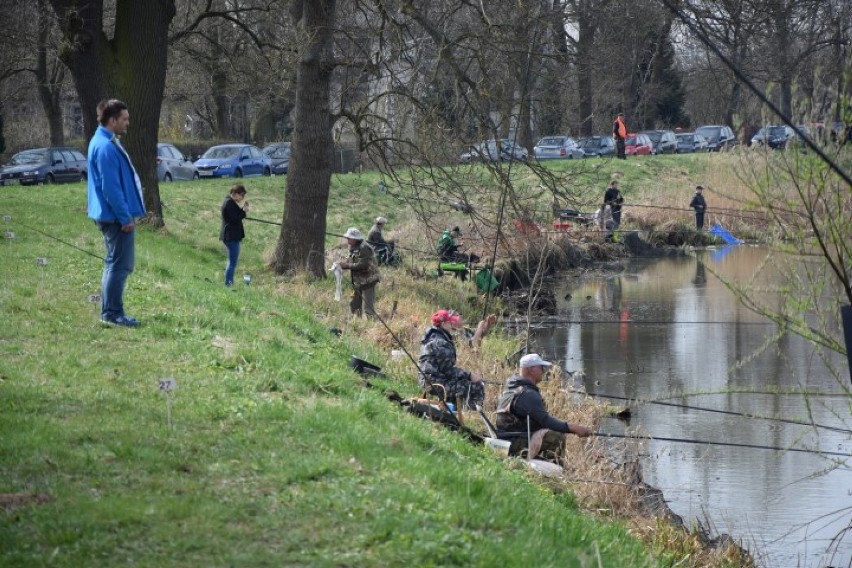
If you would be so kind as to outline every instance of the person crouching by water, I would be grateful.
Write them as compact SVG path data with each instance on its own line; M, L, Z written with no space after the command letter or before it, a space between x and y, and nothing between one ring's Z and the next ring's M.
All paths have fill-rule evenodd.
M552 416L548 413L537 385L543 380L547 369L552 364L542 358L536 353L524 355L520 360L518 373L508 379L504 392L499 400L495 416L496 428L499 436L504 439L511 439L509 455L520 455L523 450L529 449L528 455L532 458L540 455L547 459L556 460L561 457L566 434L571 433L581 437L589 437L592 432L588 427L567 423Z
M362 234L358 228L350 227L344 235L349 246L349 258L340 263L341 268L350 270L352 279L353 295L349 305L351 313L360 317L363 313L366 317L371 319L375 318L375 288L381 278L373 249L365 242Z
M427 329L421 342L419 358L419 380L421 388L426 388L432 385L441 385L443 389L437 386L434 390L448 402L456 403L457 398L468 408L483 404L485 392L481 376L456 366L457 355L453 336L454 332L463 330L461 314L443 309L434 313L431 318L432 326Z
M249 210L249 205L247 201L240 205L244 200L247 192L245 187L240 184L235 184L231 188L221 207L221 216L222 220L220 232L220 239L224 244L228 253L228 262L225 273L225 286L233 286L235 273L240 254L241 241L245 237L243 221Z

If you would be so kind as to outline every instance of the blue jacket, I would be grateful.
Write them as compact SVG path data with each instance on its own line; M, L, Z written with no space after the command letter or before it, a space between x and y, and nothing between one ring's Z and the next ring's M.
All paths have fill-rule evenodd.
M118 222L123 225L131 224L134 218L142 216L146 212L142 196L141 185L137 183L138 178L128 156L119 146L117 142L113 142L114 134L107 128L100 125L89 143L88 152L88 217L101 222Z

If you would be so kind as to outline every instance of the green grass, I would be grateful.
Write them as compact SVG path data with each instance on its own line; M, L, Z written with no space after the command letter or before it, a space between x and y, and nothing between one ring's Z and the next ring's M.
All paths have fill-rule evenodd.
M168 231L139 230L136 272L129 278L125 301L129 313L145 325L135 330L103 328L88 296L99 292L102 261L37 233L34 228L102 256L101 236L86 216L83 184L27 188L0 188L0 215L9 215L16 240L0 242L0 307L0 566L494 566L651 566L647 551L619 524L599 521L580 513L569 495L554 495L484 450L399 411L376 390L364 389L347 364L351 352L379 356L379 347L349 336L336 338L311 303L288 295L288 282L264 271L264 254L274 246L277 226L251 224L238 271L254 274L253 284L228 290L221 285L225 254L218 242L218 208L230 182L205 182L162 185ZM329 229L345 228L351 218L365 226L374 207L387 207L396 222L404 216L391 198L371 192L352 176L335 180ZM246 179L253 216L279 220L283 201L283 179ZM162 377L175 377L178 387L171 396L171 429L168 423L169 398L157 388ZM332 295L331 281L313 283L316 295ZM341 209L356 202L355 195L366 196L357 211ZM10 495L22 496L24 504L12 505ZM38 257L48 258L47 266L36 266Z

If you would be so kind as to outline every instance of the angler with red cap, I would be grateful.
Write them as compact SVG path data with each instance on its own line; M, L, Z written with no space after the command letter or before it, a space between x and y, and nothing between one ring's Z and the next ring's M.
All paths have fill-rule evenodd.
M421 387L425 388L432 385L440 385L444 388L437 387L438 394L445 395L445 400L454 403L457 398L469 408L473 408L484 401L484 385L480 375L462 369L456 366L457 356L453 333L463 329L461 314L443 308L432 315L432 325L426 332L421 342L419 358L419 378Z

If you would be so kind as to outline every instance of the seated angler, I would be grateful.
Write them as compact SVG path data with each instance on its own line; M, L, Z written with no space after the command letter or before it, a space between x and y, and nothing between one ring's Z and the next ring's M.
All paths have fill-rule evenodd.
M392 239L385 239L382 232L387 221L386 217L378 216L375 221L368 234L367 242L374 250L378 264L392 265L397 264L398 257L395 248L395 241Z
M458 313L446 310L439 310L432 315L432 326L426 331L422 340L419 358L419 378L422 389L433 385L433 390L444 397L446 401L455 403L457 399L468 408L473 408L484 401L484 385L480 375L462 369L456 366L457 354L452 332L463 330L462 319Z
M537 354L524 355L520 360L518 373L507 379L506 389L499 400L495 416L497 433L502 439L511 439L510 455L518 455L529 448L530 457L541 456L555 461L561 456L566 434L571 433L581 437L588 437L592 432L589 428L575 424L569 424L552 416L548 413L537 385L544 379L546 368L551 366L550 362L544 360Z

